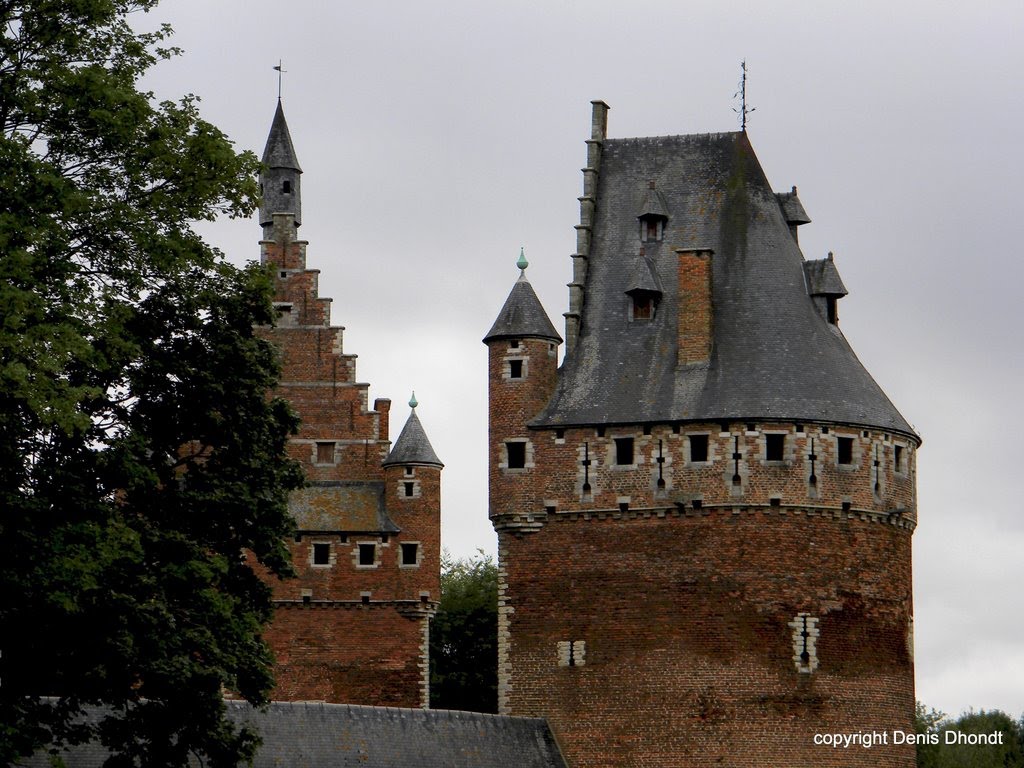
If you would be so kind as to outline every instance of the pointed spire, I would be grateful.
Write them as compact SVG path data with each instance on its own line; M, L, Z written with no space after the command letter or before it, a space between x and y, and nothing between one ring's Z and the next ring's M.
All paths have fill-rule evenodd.
M520 275L495 321L487 335L483 340L485 343L495 339L528 337L547 339L561 344L562 339L555 330L525 274L525 270L528 263L522 250L517 265L520 270Z
M262 158L262 163L268 168L288 168L301 172L288 126L284 115L282 103L279 99Z
M282 104L279 100L261 161L263 166L260 176L261 195L260 214L260 224L266 228L273 224L273 214L279 213L293 214L295 226L301 225L301 203L300 176L302 171L299 165L283 110Z
M416 464L434 466L442 469L444 465L437 456L429 441L415 410L418 404L414 392L409 404L412 411L401 433L388 456L383 462L383 466Z

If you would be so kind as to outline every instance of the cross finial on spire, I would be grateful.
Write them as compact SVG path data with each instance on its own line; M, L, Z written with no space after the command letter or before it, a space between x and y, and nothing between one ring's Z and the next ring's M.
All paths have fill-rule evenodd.
M746 93L747 70L745 60L741 62L741 79L736 93L734 93L734 98L739 98L741 107L732 109L740 116L741 131L745 133L748 116L757 108L747 106Z
M278 72L278 98L280 102L282 95L282 85L283 73L286 72L283 68L283 61L279 58L279 64L272 68Z
M527 268L529 264L525 256L524 249L525 248L521 247L521 251L518 259L516 263L517 267L522 271L523 271Z

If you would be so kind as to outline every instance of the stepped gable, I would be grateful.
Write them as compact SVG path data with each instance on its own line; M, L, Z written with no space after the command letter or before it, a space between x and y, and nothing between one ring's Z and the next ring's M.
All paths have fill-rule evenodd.
M745 133L721 133L648 138L604 139L578 343L567 354L556 393L532 427L676 421L724 421L750 418L847 423L917 436L862 365L837 326L827 322L816 309L805 284L803 257L791 233L777 195L772 191ZM676 275L680 264L677 249L712 250L712 348L705 364L678 366L680 300L677 280L666 278L656 316L644 324L630 323L623 300L637 248L636 200L653 179L668 216L662 240L644 243L646 256L662 276Z

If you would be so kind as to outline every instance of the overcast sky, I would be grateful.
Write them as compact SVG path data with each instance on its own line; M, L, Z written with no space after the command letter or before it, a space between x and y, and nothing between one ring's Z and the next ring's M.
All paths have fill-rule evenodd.
M736 130L734 95L743 58L748 65L749 138L775 189L796 186L813 223L801 228L801 246L807 259L833 252L850 295L842 303L842 328L870 372L925 440L919 456L919 527L914 536L917 694L926 704L955 714L968 707L1024 712L1024 532L1019 401L1024 390L1018 296L1022 281L1024 155L1017 136L1024 111L1024 7L1019 0L965 2L653 2L336 2L241 0L166 0L140 26L170 21L185 55L159 66L144 84L162 99L197 93L203 114L245 148L261 153L277 100L277 59L284 60L284 106L303 173L303 227L310 267L321 269L320 295L334 297L333 323L345 326L345 352L358 354L358 378L371 384L370 397L392 397L392 439L407 419L409 393L415 388L422 423L443 462L443 539L456 556L497 549L486 500L486 333L518 274L514 261L524 245L532 284L559 330L565 312L592 98L609 102L611 138ZM234 262L258 258L259 227L252 221L224 221L203 230Z

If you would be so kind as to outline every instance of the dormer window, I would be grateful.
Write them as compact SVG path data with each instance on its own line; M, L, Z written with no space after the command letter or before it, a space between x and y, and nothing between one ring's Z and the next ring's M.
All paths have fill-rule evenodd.
M648 188L645 192L641 202L638 216L640 227L639 235L641 242L659 242L663 239L665 226L668 218L668 212L665 199L656 188L655 180L650 180L648 184Z
M632 320L649 320L653 317L654 309L653 297L649 294L643 294L632 296L633 303Z

